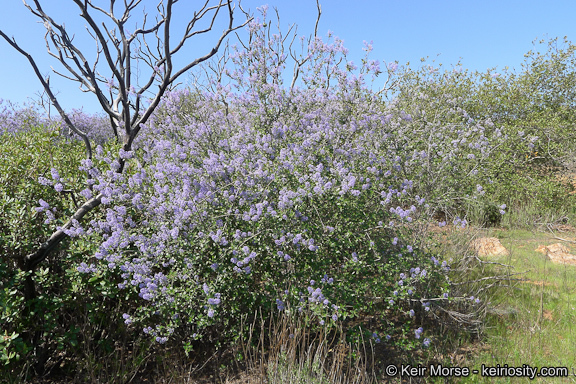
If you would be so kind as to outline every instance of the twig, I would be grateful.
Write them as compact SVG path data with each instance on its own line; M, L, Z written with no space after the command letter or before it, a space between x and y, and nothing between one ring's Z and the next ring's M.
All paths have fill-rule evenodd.
M513 266L504 264L502 263L491 261L486 261L481 259L477 256L472 256L481 263L484 264L489 264L498 265L509 268L514 268Z
M523 272L519 272L506 275L502 276L490 276L470 281L468 281L457 283L450 283L451 286L457 286L474 283L489 280L510 280L510 276L518 275L527 273L529 271L525 271ZM516 280L520 281L520 279L514 279L512 280Z
M552 238L566 242L572 243L576 243L576 241L565 239L561 238L557 236L555 236Z

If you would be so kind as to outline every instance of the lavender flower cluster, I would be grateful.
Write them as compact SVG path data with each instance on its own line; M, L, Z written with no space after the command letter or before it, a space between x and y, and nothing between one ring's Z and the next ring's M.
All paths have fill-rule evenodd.
M40 110L38 106L30 103L20 106L9 101L0 99L0 135L5 134L12 134L29 131L34 128L42 127L58 132L59 136L64 139L75 139L79 140L66 126L60 116L48 116ZM68 112L68 116L75 127L87 134L91 141L98 145L104 145L115 137L110 129L110 122L104 116L85 113L81 110L73 110Z
M7 134L12 134L29 130L31 128L46 123L46 119L43 118L39 110L32 105L19 106L7 100L0 99L0 135Z

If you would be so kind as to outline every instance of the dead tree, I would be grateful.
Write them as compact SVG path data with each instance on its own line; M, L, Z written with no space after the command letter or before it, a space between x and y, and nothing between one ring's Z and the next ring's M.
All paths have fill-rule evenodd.
M173 7L179 0L160 1L156 7L157 15L152 25L148 25L148 14L144 11L141 27L135 25L133 31L127 30L127 23L134 12L141 4L141 0L124 0L119 7L115 0L110 0L107 10L89 0L73 0L80 12L80 16L86 23L86 29L95 42L96 58L90 63L82 49L76 44L64 25L60 24L43 9L41 1L35 0L29 4L24 0L24 4L46 27L45 40L48 54L65 67L65 73L52 70L57 74L78 83L82 91L93 93L98 100L103 110L109 117L112 130L125 151L129 151L142 126L150 117L159 104L164 93L175 85L178 78L190 69L214 56L223 42L230 33L246 25L253 19L238 5L246 20L235 25L234 18L235 7L230 0L219 0L212 4L211 0L206 0L193 15L178 40L174 41L172 27ZM102 195L100 194L83 203L62 228L56 231L32 253L26 256L22 263L24 271L33 271L66 236L64 231L71 227L74 220L80 220L90 211L101 204ZM212 30L220 13L224 13L228 20L227 26L218 37L210 50L179 68L174 67L173 59L191 38L206 34ZM0 34L10 45L27 58L50 100L68 127L84 141L87 159L92 157L92 149L87 134L77 129L59 103L49 85L49 79L43 77L33 57L18 45L14 37L10 38L0 29ZM144 82L138 83L137 71L142 65L150 71ZM30 279L25 295L30 299L35 295L33 283ZM125 159L118 157L119 166L118 173L123 171ZM209 19L208 27L198 28L199 21Z

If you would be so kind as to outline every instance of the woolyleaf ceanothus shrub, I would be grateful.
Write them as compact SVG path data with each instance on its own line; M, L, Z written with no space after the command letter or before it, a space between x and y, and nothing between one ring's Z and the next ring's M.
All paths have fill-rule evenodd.
M94 221L87 233L101 235L104 240L96 257L121 276L120 287L137 290L144 300L154 303L152 317L161 315L163 309L202 324L218 321L217 315L235 318L267 303L295 299L320 300L327 316L336 319L347 312L360 311L368 296L380 296L382 289L403 272L420 266L412 248L401 257L402 245L380 240L380 235L392 230L390 220L397 218L409 221L417 218L417 208L394 207L394 212L390 212L391 203L409 202L410 181L402 181L396 189L394 177L364 161L365 151L358 146L371 136L366 134L345 145L337 133L347 128L335 120L322 122L322 116L334 116L331 110L339 104L326 99L323 109L311 117L309 112L295 125L288 127L278 121L272 129L273 134L260 134L252 129L250 112L242 110L225 115L214 101L196 110L213 109L210 126L201 120L179 127L165 118L148 127L154 138L152 145L141 148L141 159L133 173L124 180L111 171L101 174L94 169L89 169L100 181L93 189L105 193L106 221ZM221 151L217 154L200 146L206 140L216 140ZM325 276L330 286L325 289L333 294L328 298L311 281L321 282ZM360 288L349 284L360 274L365 274ZM86 272L97 271L97 266L84 264L80 268ZM180 129L178 142L169 140ZM369 118L357 125L370 124ZM72 230L73 236L83 230Z
M418 121L393 103L383 104L381 98L364 85L365 73L379 74L376 62L365 60L359 75L353 75L354 65L338 58L345 53L339 45L324 44L317 38L310 42L308 49L335 79L317 77L313 84L284 88L281 81L270 81L258 71L274 69L274 63L261 62L267 44L258 39L245 51L233 53L235 66L228 84L216 84L212 92L176 92L166 96L162 108L144 129L135 151L119 153L128 163L124 174L115 172L119 165L112 154L98 147L95 158L107 164L107 170L86 159L81 170L89 173L91 187L81 192L85 198L102 192L102 214L87 225L77 224L66 232L72 237L85 236L100 244L93 258L79 264L78 271L90 274L112 274L119 288L139 295L140 304L124 316L126 324L137 324L161 343L175 332L184 331L193 339L212 329L219 329L222 337L233 334L241 318L264 306L301 311L317 324L328 324L376 311L386 318L421 316L431 309L430 298L440 305L449 298L446 260L425 251L424 244L412 234L433 210L422 193L432 196L437 192L422 187L424 179L446 170L473 169L489 147L481 132L475 135L481 146L466 146L465 159L460 161L455 154L466 143L449 141L441 135L455 128L435 123L432 143L410 135ZM318 65L303 69L303 80L317 76ZM480 128L462 123L460 129L474 132ZM249 27L257 35L263 26L257 22ZM243 59L260 63L258 67L244 66ZM344 63L345 69L331 66L335 61ZM452 153L437 149L449 145ZM417 328L415 336L418 340L423 330Z

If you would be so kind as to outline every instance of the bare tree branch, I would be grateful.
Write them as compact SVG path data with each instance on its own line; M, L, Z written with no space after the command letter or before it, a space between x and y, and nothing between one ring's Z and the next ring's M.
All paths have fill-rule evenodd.
M290 90L293 89L298 78L300 73L300 70L305 63L309 60L309 57L300 60L293 54L292 47L293 39L291 43L289 48L290 54L292 58L295 62L292 81L290 86ZM317 6L317 11L318 13L315 25L314 35L308 38L308 43L317 38L319 19L320 21L322 11L321 6L319 0L316 0ZM296 36L296 32L295 30L294 39Z
M75 220L79 221L89 212L94 208L101 204L102 194L100 194L85 202L74 214L62 228L53 233L48 240L41 244L41 246L33 253L26 256L24 261L26 266L26 270L34 270L35 267L46 258L51 251L66 237L65 231L72 227L73 223Z

